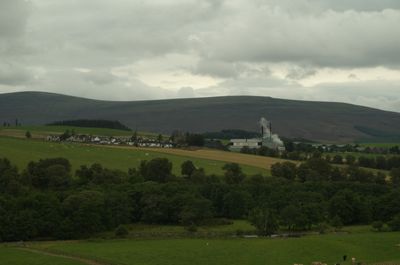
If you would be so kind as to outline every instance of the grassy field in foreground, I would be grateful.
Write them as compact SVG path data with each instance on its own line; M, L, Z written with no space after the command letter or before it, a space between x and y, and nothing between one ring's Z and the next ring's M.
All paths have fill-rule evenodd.
M95 163L99 163L108 168L126 170L133 167L137 167L142 160L149 160L158 157L164 157L169 159L173 164L173 172L180 176L180 165L187 160L192 160L197 167L203 167L208 174L212 174L223 175L222 167L226 162L209 159L162 153L150 150L134 148L114 148L103 146L92 146L68 143L55 143L36 140L30 140L7 137L0 137L0 157L6 157L9 159L21 169L25 167L28 162L38 160L43 158L62 157L69 159L75 170L81 165L89 165ZM264 175L268 175L267 165L263 168L245 165L242 165L243 171L250 175L260 173Z
M29 252L9 247L0 246L0 264L3 265L81 265L85 263L79 262L60 257L54 257L46 255L34 253Z
M315 261L321 261L331 264L339 263L347 265L351 263L351 257L355 257L358 261L370 264L389 262L396 263L400 262L400 233L371 233L339 234L333 234L317 236L309 236L301 238L281 239L188 239L122 240L70 242L55 242L39 243L33 246L40 248L107 261L112 264L139 265L179 265L184 264L201 265L205 264L212 265L262 265L266 264L285 265L297 263L308 264ZM347 262L341 262L343 254L349 257Z

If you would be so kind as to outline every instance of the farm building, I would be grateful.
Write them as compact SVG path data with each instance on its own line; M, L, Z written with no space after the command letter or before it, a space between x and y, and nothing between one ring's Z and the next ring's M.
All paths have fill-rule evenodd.
M230 139L230 150L235 151L240 151L243 147L247 147L251 149L257 149L263 146L272 149L283 151L285 150L284 144L277 134L272 134L272 127L271 122L267 121L265 118L261 118L259 122L262 138L244 139Z

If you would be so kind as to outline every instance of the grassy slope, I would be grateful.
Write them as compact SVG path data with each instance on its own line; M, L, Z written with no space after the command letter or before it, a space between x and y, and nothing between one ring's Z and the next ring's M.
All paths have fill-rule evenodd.
M46 243L43 247L64 252L98 258L120 264L145 265L177 265L184 264L201 265L205 264L214 265L251 265L265 264L284 265L296 263L309 264L314 261L323 261L329 264L340 262L343 255L347 255L350 259L355 256L358 260L370 264L378 262L400 262L399 233L374 233L370 232L345 235L335 235L311 236L295 239L188 239L140 240L117 240L93 242L64 242ZM348 262L340 264L351 264Z
M25 167L29 161L43 159L41 158L62 157L69 159L75 170L81 165L89 165L95 163L100 163L104 166L110 168L125 170L132 167L137 167L142 160L148 160L158 157L164 157L173 162L174 167L173 169L174 173L180 175L180 166L182 162L189 159L193 161L197 167L205 167L206 173L223 174L222 168L225 162L208 159L195 158L169 154L165 154L157 152L132 148L113 148L102 146L87 146L78 144L58 143L13 138L9 137L0 137L0 157L7 157L21 169ZM254 174L261 173L267 175L269 170L250 166L243 165L242 167L245 173L250 174Z
M12 248L0 246L0 264L3 265L82 265L83 263L59 257L55 257L38 254Z

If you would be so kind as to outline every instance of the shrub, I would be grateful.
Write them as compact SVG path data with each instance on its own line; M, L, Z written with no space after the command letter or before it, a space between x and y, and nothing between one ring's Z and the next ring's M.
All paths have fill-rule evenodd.
M328 223L324 222L323 222L318 225L318 229L320 234L325 234L329 228L330 227Z
M191 224L191 225L185 227L185 230L191 233L194 233L198 231L196 230L198 230L196 225L195 224Z
M388 224L391 230L394 231L400 231L400 214L395 215L392 219Z
M129 233L128 229L125 226L121 225L117 227L115 231L115 236L120 237L124 237L128 235Z
M244 233L246 232L242 231L244 230L238 229L236 231L236 236L240 237L246 234Z
M374 221L372 224L372 228L376 231L382 231L382 230L384 223L381 221Z
M331 224L335 229L336 231L340 230L343 226L343 223L340 217L336 215L333 219L332 217Z

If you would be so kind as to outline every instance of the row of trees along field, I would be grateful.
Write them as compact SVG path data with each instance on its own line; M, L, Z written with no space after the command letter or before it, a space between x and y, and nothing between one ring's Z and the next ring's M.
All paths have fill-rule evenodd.
M337 164L341 164L352 165L369 168L385 170L389 170L400 167L400 155L395 155L398 153L392 153L384 155L369 155L357 154L357 156L350 154L341 154L322 151L317 148L311 148L311 145L309 145L311 149L303 148L297 149L294 151L290 151L278 152L277 150L264 147L257 149L251 149L247 147L242 148L241 151L243 153L259 155L261 156L278 157L285 159L293 160L298 161L303 161L307 160L311 158L322 158L330 163Z
M203 169L197 168L190 160L181 164L182 176L177 177L172 174L172 163L166 159L160 158L142 162L138 168L133 168L126 172L104 168L99 164L83 166L73 174L69 161L62 158L55 158L31 162L21 172L6 159L0 159L0 241L9 241L43 239L58 239L87 238L99 232L112 230L122 224L141 222L151 224L180 224L186 226L208 224L217 218L248 219L256 226L260 234L268 235L282 229L294 231L311 229L329 223L335 226L361 224L368 224L374 221L385 222L394 230L400 229L400 169L393 170L392 181L386 181L382 175L363 171L355 167L340 169L332 166L324 160L316 158L305 162L298 166L291 163L275 164L272 169L273 177L253 176L245 176L238 164L225 164L225 176L206 175Z

